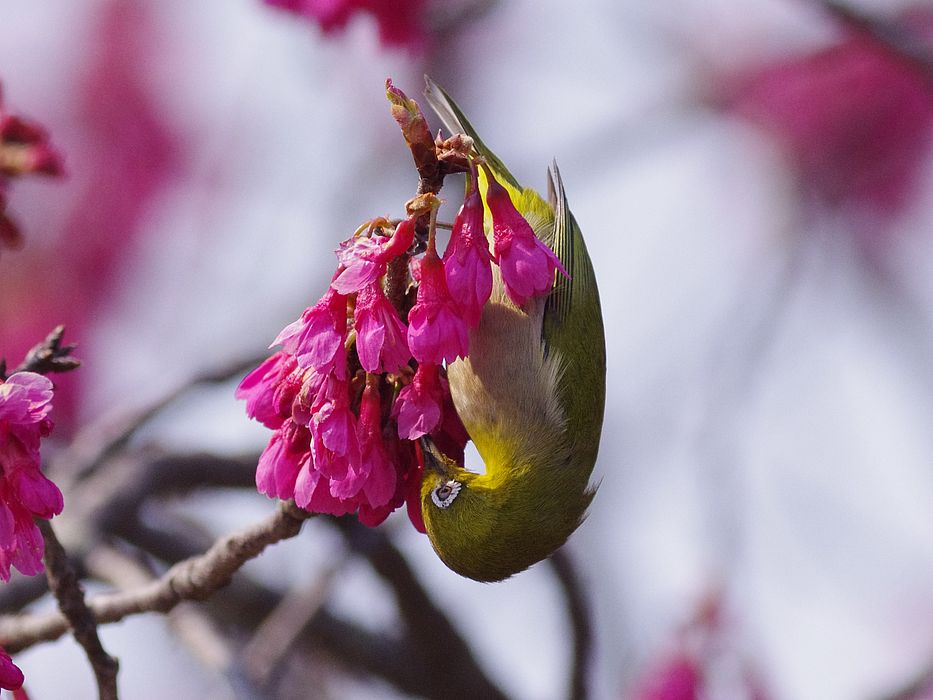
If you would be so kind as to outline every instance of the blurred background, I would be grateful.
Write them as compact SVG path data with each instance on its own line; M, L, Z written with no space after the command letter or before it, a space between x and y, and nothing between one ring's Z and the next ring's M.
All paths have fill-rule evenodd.
M167 617L147 615L102 628L103 644L121 660L120 684L126 698L331 698L464 697L463 685L442 664L420 665L410 648L419 631L398 597L424 595L453 625L435 632L438 646L462 636L481 675L508 697L535 700L580 696L642 700L928 698L933 654L933 89L933 6L921 1L681 0L666 2L471 0L280 2L277 8L256 0L74 0L68 3L0 2L0 80L6 107L44 123L65 159L65 179L24 179L10 185L8 211L25 233L25 248L0 255L0 353L14 364L57 323L65 323L84 367L59 379L50 469L65 492L65 513L55 521L67 547L85 554L91 592L133 582L91 554L116 551L157 571L222 534L262 518L275 506L248 486L268 431L248 421L232 390L279 330L322 294L335 264L331 251L363 221L381 215L399 218L418 181L383 94L385 77L417 97L427 72L455 98L521 182L544 189L546 165L556 157L596 268L605 315L609 361L607 413L597 472L601 485L588 519L563 550L579 587L546 562L502 584L480 585L449 572L400 512L374 532L317 520L249 565L212 605L184 605ZM130 476L133 508L87 524L88 510L68 507L90 483L74 473L83 448L119 426L139 425L119 454L95 465L98 474ZM33 699L96 697L93 677L77 644L65 639L15 655ZM52 605L16 578L0 594L3 609ZM278 649L272 609L304 623ZM165 408L145 423L133 418L161 401ZM415 575L403 585L386 568Z

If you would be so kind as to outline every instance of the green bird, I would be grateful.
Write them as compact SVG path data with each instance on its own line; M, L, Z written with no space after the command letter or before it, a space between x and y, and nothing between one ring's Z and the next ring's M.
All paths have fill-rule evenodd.
M427 99L450 132L466 134L539 238L553 250L570 276L557 275L548 294L533 298L522 311L507 298L498 267L494 266L493 291L470 338L470 357L449 364L448 378L455 407L485 465L485 474L472 473L443 455L428 438L421 440L426 467L421 489L422 512L428 536L439 557L455 572L478 581L500 581L546 558L559 548L582 522L596 489L589 482L597 456L605 403L605 341L599 297L593 268L578 224L571 213L556 162L548 172L548 201L530 188L522 188L498 157L484 144L457 105L441 88L428 79ZM481 175L481 188L489 183Z

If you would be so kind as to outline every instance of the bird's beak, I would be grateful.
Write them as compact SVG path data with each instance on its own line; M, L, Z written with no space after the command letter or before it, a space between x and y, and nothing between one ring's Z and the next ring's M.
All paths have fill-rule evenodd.
M425 435L419 439L424 461L424 467L433 471L445 477L450 476L450 470L447 463L449 461L447 457L442 454L429 436Z

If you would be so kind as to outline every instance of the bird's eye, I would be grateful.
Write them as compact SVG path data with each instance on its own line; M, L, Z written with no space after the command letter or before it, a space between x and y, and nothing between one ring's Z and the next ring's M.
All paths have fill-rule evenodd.
M449 480L437 486L432 492L431 496L433 503L438 507L444 509L448 508L458 496L462 486L460 482L453 480Z

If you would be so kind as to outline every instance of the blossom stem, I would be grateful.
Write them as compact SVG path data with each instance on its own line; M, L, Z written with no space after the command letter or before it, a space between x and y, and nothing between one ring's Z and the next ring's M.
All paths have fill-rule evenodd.
M435 224L437 228L448 230L452 230L454 225L454 224L450 222L436 221ZM403 221L402 219L393 219L389 221L390 225L394 227Z
M437 209L432 207L430 214L428 234L428 242L427 246L429 251L435 255L436 255L436 237L437 215Z
M109 655L103 647L98 634L97 621L86 603L83 589L75 571L69 562L63 547L57 538L50 522L43 519L37 519L37 523L45 541L45 563L49 586L57 601L59 608L74 636L85 652L94 672L100 700L118 700L117 675L119 665L117 659Z

